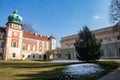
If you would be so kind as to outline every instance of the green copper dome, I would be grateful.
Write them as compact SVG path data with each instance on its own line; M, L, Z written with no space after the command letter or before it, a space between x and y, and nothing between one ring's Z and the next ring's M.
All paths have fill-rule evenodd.
M8 22L12 22L16 23L21 24L22 18L19 14L18 16L18 11L16 10L9 16L8 17Z

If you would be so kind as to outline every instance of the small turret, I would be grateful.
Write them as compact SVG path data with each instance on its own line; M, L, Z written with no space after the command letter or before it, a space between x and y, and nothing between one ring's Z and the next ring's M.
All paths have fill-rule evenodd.
M51 35L49 38L50 42L50 50L56 49L56 38L55 37Z
M22 26L21 21L22 21L22 17L19 15L17 10L16 9L13 13L8 16L8 21L6 25L8 26L6 27L8 27L16 29L22 30Z

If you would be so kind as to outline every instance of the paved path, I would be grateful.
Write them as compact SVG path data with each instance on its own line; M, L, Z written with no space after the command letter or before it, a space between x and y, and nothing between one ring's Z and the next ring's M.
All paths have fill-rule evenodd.
M117 68L117 69L112 72L111 72L97 80L120 80L120 67Z

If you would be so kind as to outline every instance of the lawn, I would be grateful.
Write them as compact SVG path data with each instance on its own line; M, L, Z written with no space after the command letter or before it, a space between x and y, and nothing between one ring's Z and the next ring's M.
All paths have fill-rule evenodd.
M46 61L0 61L0 80L47 80L58 77L63 76L65 75L62 72L62 71L65 67L66 66L73 64L77 64L75 63L54 63ZM96 63L98 64L102 66L102 67L108 71L111 71L118 67L119 64L115 62L98 62L100 63Z
M45 61L0 61L0 80L26 80L24 79L29 80L45 80L50 79L56 77L57 77L65 75L61 72L61 68L62 69L66 66L74 63L53 63Z

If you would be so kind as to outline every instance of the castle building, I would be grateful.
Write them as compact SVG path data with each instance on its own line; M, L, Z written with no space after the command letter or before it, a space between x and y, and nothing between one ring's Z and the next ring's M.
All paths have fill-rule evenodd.
M94 33L96 38L96 39L101 41L101 51L100 49L101 53L101 58L107 59L111 59L112 58L116 59L120 58L120 26L112 26L110 27L104 28L96 30L93 30L92 33ZM78 34L73 34L75 35L65 36L67 37L62 37L60 43L61 41L61 47L60 49L52 50L53 59L77 59L76 57L76 53L74 45L75 42L78 37Z
M51 35L50 37L42 35L40 35L36 33L34 33L26 32L22 30L22 26L21 21L22 21L22 17L19 15L17 10L15 10L12 14L8 16L8 21L6 25L6 27L0 27L0 59L6 60L13 59L19 59L26 60L24 59L40 60L44 60L49 59L49 55L48 57L47 54L48 51L56 49L56 39L55 37Z

